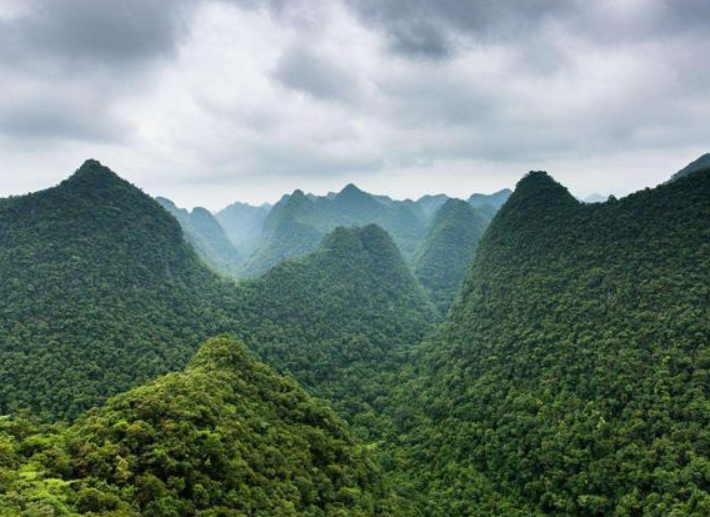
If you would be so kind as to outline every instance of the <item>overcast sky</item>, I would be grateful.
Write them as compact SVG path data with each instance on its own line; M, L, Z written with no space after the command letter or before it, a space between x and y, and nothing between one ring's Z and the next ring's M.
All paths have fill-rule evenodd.
M401 198L441 192L459 196L511 187L529 169L545 169L579 196L599 192L621 195L662 181L710 147L710 0L49 0L0 0L0 197L50 187L74 171L88 157L96 158L151 194L168 196L180 205L219 208L235 200L255 202L273 201L296 188L321 194L352 182L366 190Z

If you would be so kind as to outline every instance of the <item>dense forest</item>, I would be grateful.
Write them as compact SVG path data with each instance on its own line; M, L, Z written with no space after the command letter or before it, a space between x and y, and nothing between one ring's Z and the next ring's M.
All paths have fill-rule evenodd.
M440 195L399 202L350 187L322 198L297 191L270 209L235 204L216 217L203 209L184 211L163 198L159 203L92 159L59 186L25 196L0 199L0 490L0 515L12 517L211 517L312 516L316 517L673 516L710 515L710 341L710 171L698 166L658 187L601 203L582 204L544 172L531 172L511 191L459 200ZM229 255L252 269L253 279L236 281L221 259ZM249 257L236 251L238 241L253 252Z
M190 246L185 243L179 224L153 200L97 162L88 160L73 176L56 187L30 195L0 200L0 367L0 415L27 406L48 417L75 416L103 400L144 381L184 366L200 342L219 332L218 318L214 317L213 300L219 288L218 279L203 266Z
M358 229L340 228L329 234L316 252L302 259L282 262L260 278L240 284L239 296L232 297L228 312L239 316L235 332L265 361L283 372L291 374L313 392L329 400L340 414L349 420L363 437L379 430L377 418L387 403L387 395L397 381L396 374L406 362L409 355L435 321L434 311L394 243L385 231L374 225Z
M69 427L43 426L21 419L0 419L0 514L4 516L112 516L293 517L397 516L401 514L368 450L351 437L345 424L325 405L312 398L292 380L277 375L272 369L256 361L238 341L224 337L211 339L201 347L184 372L170 374L109 400L105 406L91 411Z
M441 333L423 350L417 377L410 378L397 407L422 408L406 418L397 418L401 458L425 499L426 516L487 515L633 516L706 515L710 513L709 453L710 435L709 364L710 302L710 171L701 171L665 185L617 200L590 205L581 204L544 172L534 172L525 177L497 216L482 241L461 292Z
M428 290L432 300L441 312L447 312L474 257L476 248L490 221L488 216L461 200L449 199L437 212L428 234L417 255L415 262L415 274L423 286Z
M221 280L200 263L181 235L179 226L156 202L96 162L87 162L74 176L57 187L33 195L3 201L0 207L2 242L0 261L6 273L0 284L2 319L0 323L0 380L0 413L25 407L49 417L75 417L109 397L163 373L183 368L199 343L215 333L230 332L239 336L257 353L282 372L293 375L320 396L331 400L344 416L370 421L411 347L417 344L434 322L433 309L387 233L375 225L359 229L340 228L327 237L315 253L297 261L284 262L258 279L240 283ZM358 425L363 435L373 426Z

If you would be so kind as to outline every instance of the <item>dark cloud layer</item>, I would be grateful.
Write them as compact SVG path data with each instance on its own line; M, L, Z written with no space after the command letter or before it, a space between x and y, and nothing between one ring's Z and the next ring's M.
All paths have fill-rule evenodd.
M227 182L229 177L283 178L290 174L311 180L345 174L382 175L411 170L441 174L450 167L464 170L468 163L538 167L553 161L596 163L604 157L626 154L650 156L659 150L680 155L683 149L697 149L709 142L710 68L704 65L710 49L710 0L315 0L0 0L0 76L3 80L0 108L0 164L19 160L15 147L40 153L65 146L90 152L98 145L120 156L140 155L134 161L158 177L156 157L170 161L172 168L194 185L202 174Z

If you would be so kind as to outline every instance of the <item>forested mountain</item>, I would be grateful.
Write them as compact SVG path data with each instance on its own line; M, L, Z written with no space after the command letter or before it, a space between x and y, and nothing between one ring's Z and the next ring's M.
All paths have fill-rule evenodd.
M353 185L348 185L340 192L333 196L318 197L314 196L309 197L299 190L290 195L283 197L272 209L264 224L262 243L245 267L245 275L252 276L266 270L285 258L298 257L313 251L326 234L340 226L364 226L368 224L376 224L387 230L404 254L411 257L426 233L426 222L413 202L395 201L385 197L372 195L362 191Z
M710 514L710 483L707 475L710 462L710 348L710 169L665 185L601 204L583 205L545 173L535 171L524 178L486 232L465 283L440 338L432 341L420 363L419 377L401 390L410 396L395 406L400 442L408 445L401 454L417 484L430 517L461 515L657 516Z
M383 403L377 399L411 347L417 344L433 321L431 306L387 233L378 227L335 230L315 253L299 261L283 263L259 279L239 284L221 280L202 264L184 240L179 224L156 202L100 164L89 160L75 175L58 186L39 193L0 201L0 265L5 273L0 279L0 415L20 407L29 407L47 417L74 417L110 396L157 376L184 367L199 342L218 332L234 332L271 364L291 373L321 397L331 399L342 414L350 418L358 414L361 428Z
M215 214L215 216L225 232L227 236L234 246L243 256L248 257L256 248L261 238L264 222L271 209L271 205L266 204L256 207L245 203L235 202Z
M488 217L480 213L465 201L450 198L437 212L427 237L417 255L415 262L415 273L420 282L428 291L437 308L442 312L447 311L472 261L478 244L490 221Z
M207 209L200 207L194 208L191 213L187 210L179 208L169 199L157 197L156 201L173 215L181 225L187 241L193 246L195 250L208 266L220 274L234 277L238 275L244 259L228 238L219 222Z
M163 373L184 366L198 344L218 330L211 299L219 286L217 278L202 265L191 248L185 243L180 227L173 217L148 196L95 161L89 160L70 178L54 188L25 196L0 200L0 388L0 415L26 405L48 416L74 416L110 396Z
M696 160L691 163L679 171L674 174L670 179L671 182L681 178L698 171L704 170L710 168L710 153L706 153L701 156Z
M450 198L444 194L439 194L437 195L427 195L423 196L416 201L416 204L424 219L428 223L430 223L438 211Z
M389 494L380 473L367 450L351 438L346 426L326 405L312 398L292 380L277 375L272 369L256 361L238 342L229 338L214 338L203 345L184 372L171 374L113 398L103 407L92 411L68 428L37 428L21 420L0 419L0 513L4 516L63 516L128 517L149 516L256 517L293 516L316 517L395 517L403 514Z
M283 262L258 279L240 284L241 292L228 311L239 318L237 334L269 364L291 374L314 393L325 398L365 436L372 432L387 395L411 349L419 343L434 321L433 310L395 245L386 232L377 226L372 225L362 228L339 228L327 236L316 252L302 259Z

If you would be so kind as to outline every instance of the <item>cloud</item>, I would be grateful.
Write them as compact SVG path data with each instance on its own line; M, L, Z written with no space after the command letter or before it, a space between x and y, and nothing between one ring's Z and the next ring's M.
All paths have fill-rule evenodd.
M287 88L305 93L317 99L344 101L353 100L357 93L356 83L357 79L348 73L344 67L312 48L300 42L285 51L281 56L273 73L274 79Z
M703 65L710 48L710 4L704 0L361 0L126 0L114 3L91 0L0 0L0 74L3 78L3 101L0 113L0 170L21 165L23 172L71 160L93 156L140 180L141 185L182 203L218 206L238 198L269 201L296 187L322 192L352 181L383 189L389 184L411 195L439 189L438 177L462 196L481 182L490 191L510 185L528 169L565 166L572 187L590 185L593 172L601 184L592 191L616 191L643 186L679 168L707 146L710 109L710 68ZM656 166L644 182L638 166L631 182L620 168L635 163ZM608 171L599 169L605 158L611 164Z

